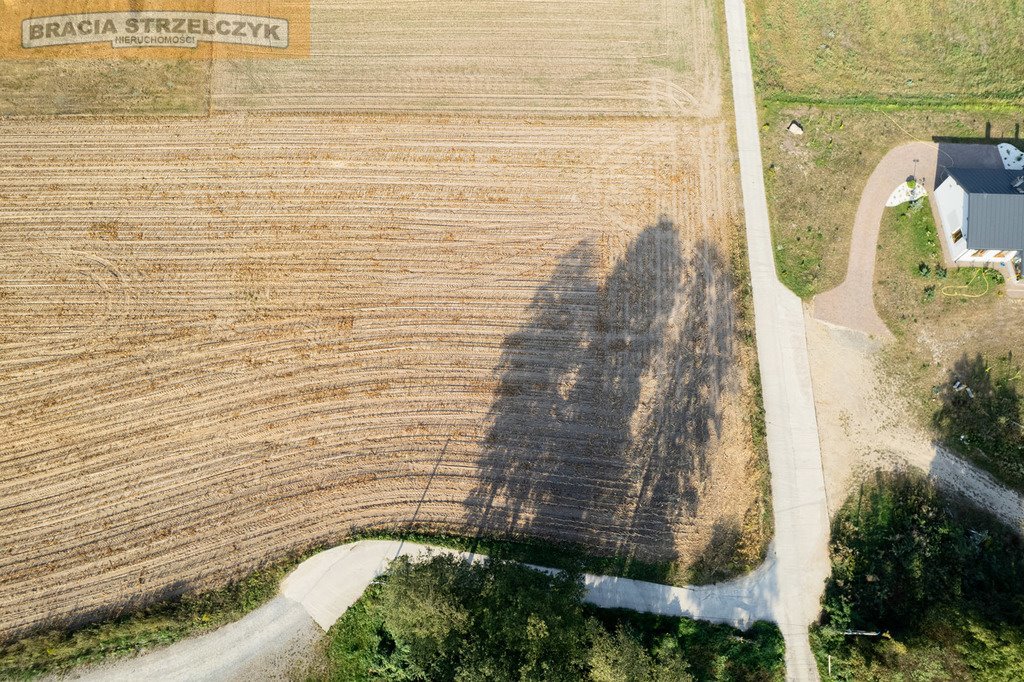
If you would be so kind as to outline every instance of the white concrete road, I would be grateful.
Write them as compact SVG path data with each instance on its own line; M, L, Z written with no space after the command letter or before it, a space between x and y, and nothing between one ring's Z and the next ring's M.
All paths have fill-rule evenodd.
M396 556L423 556L429 552L460 555L469 560L482 560L486 558L420 544L392 541L359 541L324 551L307 560L283 581L280 596L233 624L146 655L76 672L70 678L95 682L134 682L138 680L159 680L163 682L188 682L282 678L312 647L313 641L334 624ZM686 616L745 628L759 620L772 620L776 589L774 563L770 560L757 570L736 580L712 586L674 587L615 577L585 575L587 601L605 608L624 608L673 616ZM554 569L531 566L547 573Z
M775 522L775 545L778 594L774 617L786 639L787 678L791 680L818 680L818 673L807 639L808 625L817 617L824 585L830 569L827 549L829 523L801 300L779 282L776 273L763 177L763 169L744 0L725 0L728 41L747 238L754 297L756 335L765 408Z

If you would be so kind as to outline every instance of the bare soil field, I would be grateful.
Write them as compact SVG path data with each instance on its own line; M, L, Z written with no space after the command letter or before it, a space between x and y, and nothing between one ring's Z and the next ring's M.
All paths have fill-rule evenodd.
M218 114L204 119L23 118L0 121L0 369L0 636L222 581L297 547L337 541L355 530L414 526L467 533L520 533L691 565L706 548L735 535L759 497L752 475L748 350L736 340L738 300L731 265L739 232L729 133L723 118L554 118Z

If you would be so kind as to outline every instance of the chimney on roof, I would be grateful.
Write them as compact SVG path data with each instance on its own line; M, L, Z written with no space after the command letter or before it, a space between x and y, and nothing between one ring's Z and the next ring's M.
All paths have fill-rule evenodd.
M1024 194L1024 175L1013 178L1011 183L1016 192L1020 194Z

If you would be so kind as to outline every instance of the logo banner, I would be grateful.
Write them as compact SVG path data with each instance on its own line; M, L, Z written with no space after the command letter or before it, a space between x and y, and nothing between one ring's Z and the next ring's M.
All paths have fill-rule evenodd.
M290 0L234 2L222 0L154 0L123 2L115 0L67 0L60 2L13 2L0 5L0 57L21 59L134 58L181 59L306 57L309 53L309 3Z

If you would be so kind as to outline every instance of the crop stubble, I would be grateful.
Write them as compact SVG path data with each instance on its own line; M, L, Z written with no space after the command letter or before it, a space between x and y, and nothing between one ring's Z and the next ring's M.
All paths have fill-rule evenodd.
M0 120L0 408L0 576L2 635L163 593L214 584L294 547L338 540L355 529L410 526L466 532L520 532L690 565L721 529L738 525L757 494L746 477L752 451L746 416L744 350L733 344L735 291L728 274L737 211L727 128L718 97L718 62L707 58L695 106L667 107L652 82L622 99L562 91L559 72L516 105L490 95L495 81L453 78L454 61L433 75L442 92L466 94L435 107L416 93L381 89L382 75L359 61L312 97L296 71L282 81L279 62L266 67L263 93L292 88L284 98L240 97L226 69L261 69L262 65L215 64L213 106L242 109L197 119L27 118ZM498 4L481 3L480 35L497 35L493 16ZM390 100L417 114L325 113L349 108L382 110ZM620 3L575 3L581 14ZM612 116L621 107L656 117ZM541 12L573 3L532 3ZM408 63L384 62L379 68L408 70ZM635 3L647 12L670 4ZM714 54L705 30L701 50ZM350 4L364 20L369 7Z

